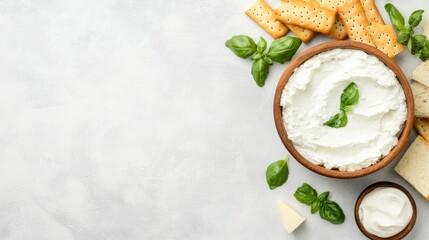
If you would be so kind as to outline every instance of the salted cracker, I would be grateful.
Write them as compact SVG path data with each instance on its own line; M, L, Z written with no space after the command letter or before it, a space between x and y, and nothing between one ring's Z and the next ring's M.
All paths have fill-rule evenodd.
M345 25L343 23L337 15L334 26L330 33L328 34L329 36L338 40L342 40L346 38L347 38L347 33Z
M364 43L372 46L376 46L373 41L367 28L369 24L361 4L359 0L349 0L343 5L338 8L338 13L340 17L346 28L347 34L351 40Z
M289 24L286 24L286 25L289 29L291 31L299 38L305 43L308 43L316 34L317 33L313 31L308 29L293 25ZM279 9L278 8L274 10L279 14L280 13L281 13ZM308 0L303 0L306 1L310 1Z
M263 0L256 0L255 4L254 4L245 11L245 14L248 16L275 39L285 36L288 32L288 28L281 22L277 20L278 16L276 12Z
M347 38L347 34L346 29L344 25L337 14L333 29L332 30L328 35L339 40L343 40L343 39ZM345 4L345 0L311 0L313 4L317 6L335 11L337 11L338 7L339 7Z
M381 16L375 4L374 0L360 0L360 2L363 8L368 21L370 25L375 24L384 24L383 18Z
M335 21L335 16L336 12L334 11L319 7L319 6L298 0L285 0L287 1L282 1L278 9L279 16L279 20L286 24L290 24L309 29L318 32L329 34L332 29L333 29Z
M397 42L397 35L395 32L394 28L390 25L376 24L372 24L367 27L367 28L370 32L372 38L377 49L381 50L383 52L388 56L393 59L396 55L403 51L404 49L403 45Z

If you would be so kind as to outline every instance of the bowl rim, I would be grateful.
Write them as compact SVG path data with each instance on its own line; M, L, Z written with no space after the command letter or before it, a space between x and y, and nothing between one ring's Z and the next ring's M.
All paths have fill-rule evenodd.
M345 179L363 177L380 170L394 160L405 146L407 142L413 127L414 117L414 101L410 85L406 77L398 65L392 59L376 48L369 45L348 40L343 41L333 41L320 44L313 47L303 52L287 66L279 80L275 91L273 107L275 125L278 133L283 143L291 155L301 164L305 167L314 172L327 177ZM390 69L395 73L396 77L401 85L406 99L407 114L403 130L398 139L398 142L387 155L376 163L368 167L359 170L347 172L334 169L328 169L322 166L314 164L303 157L296 149L288 138L286 130L283 123L282 113L283 108L280 104L281 97L283 90L294 70L310 58L320 53L337 48L344 49L354 49L363 51L378 58Z
M363 234L370 239L377 240L388 240L403 239L413 228L416 222L417 218L417 207L414 199L410 193L402 186L396 183L386 181L376 182L376 183L372 184L363 190L362 192L358 197L356 201L354 210L355 220L358 227ZM359 218L359 209L360 205L367 194L380 187L390 187L395 188L403 192L407 196L410 201L413 211L412 217L407 225L397 234L387 238L382 238L372 234L367 231L362 224Z

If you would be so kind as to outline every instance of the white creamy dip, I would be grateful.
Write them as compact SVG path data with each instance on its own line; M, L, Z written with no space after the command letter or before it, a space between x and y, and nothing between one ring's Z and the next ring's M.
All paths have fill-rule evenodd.
M344 171L355 171L372 165L388 154L398 141L398 137L405 121L407 112L404 92L394 73L377 58L360 50L340 49L334 49L319 54L309 59L296 69L288 81L282 93L281 102L283 109L283 121L289 138L301 155L313 163L331 169L335 168ZM348 122L344 128L331 128L323 124L339 111L341 92L352 82L356 83L359 91L359 101L350 112L347 112Z
M403 192L398 189L390 187L379 187L367 194L362 201L359 207L359 219L365 229L370 233L383 238L391 237L399 233L407 226L411 219L413 214L413 211L411 203L408 197Z

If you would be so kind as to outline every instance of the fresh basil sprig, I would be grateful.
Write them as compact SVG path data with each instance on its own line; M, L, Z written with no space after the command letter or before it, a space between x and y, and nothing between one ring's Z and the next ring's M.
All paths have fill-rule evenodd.
M253 39L248 36L242 35L237 35L232 38L228 40L225 44L230 50L234 52L235 55L241 58L245 59L253 55L257 50L257 46L253 40Z
M226 41L225 45L236 55L241 58L245 59L250 57L254 61L251 70L252 75L257 85L261 87L264 85L269 72L269 65L272 65L274 61L281 63L291 60L300 46L302 42L299 38L288 36L280 38L272 42L268 52L265 52L267 48L267 42L262 36L257 44L249 36L243 35L237 35Z
M266 179L269 186L271 190L281 186L287 181L289 173L287 162L288 160L288 155L284 160L280 160L272 163L269 165L266 171Z
M325 192L317 196L317 191L305 182L302 186L297 189L294 195L297 200L302 203L311 206L311 213L313 214L318 211L321 218L335 224L342 224L345 220L345 216L340 206L335 202L328 200L329 192Z
M298 188L294 194L295 198L300 202L307 205L311 205L313 202L317 200L317 191L308 184L306 183L305 183L300 187Z
M408 20L408 26L405 25L405 20L403 16L393 4L389 3L385 5L385 10L386 10L393 25L398 32L398 37L397 42L407 46L410 52L414 55L418 57L423 61L427 61L429 58L429 41L425 36L420 34L414 35L414 28L418 26L422 20L423 16L424 10L417 10L413 12L410 16Z
M324 123L324 125L326 125L332 128L341 128L346 126L348 122L348 120L346 112L347 112L351 111L354 106L358 103L359 99L359 91L357 85L353 82L352 82L344 89L341 95L340 101L340 112L331 117L329 120Z
M320 217L334 224L340 224L344 222L345 218L345 216L340 206L335 202L328 200L321 205L321 207L319 213Z

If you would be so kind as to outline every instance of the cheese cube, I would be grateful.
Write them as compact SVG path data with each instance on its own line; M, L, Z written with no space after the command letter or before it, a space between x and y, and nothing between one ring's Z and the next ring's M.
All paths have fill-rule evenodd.
M292 208L289 206L281 202L278 202L277 204L282 218L284 227L288 233L291 233L299 226L305 221L305 218L302 216Z
M418 136L411 145L406 152L400 161L394 169L397 173L410 183L419 192L429 201L429 142L422 137Z

